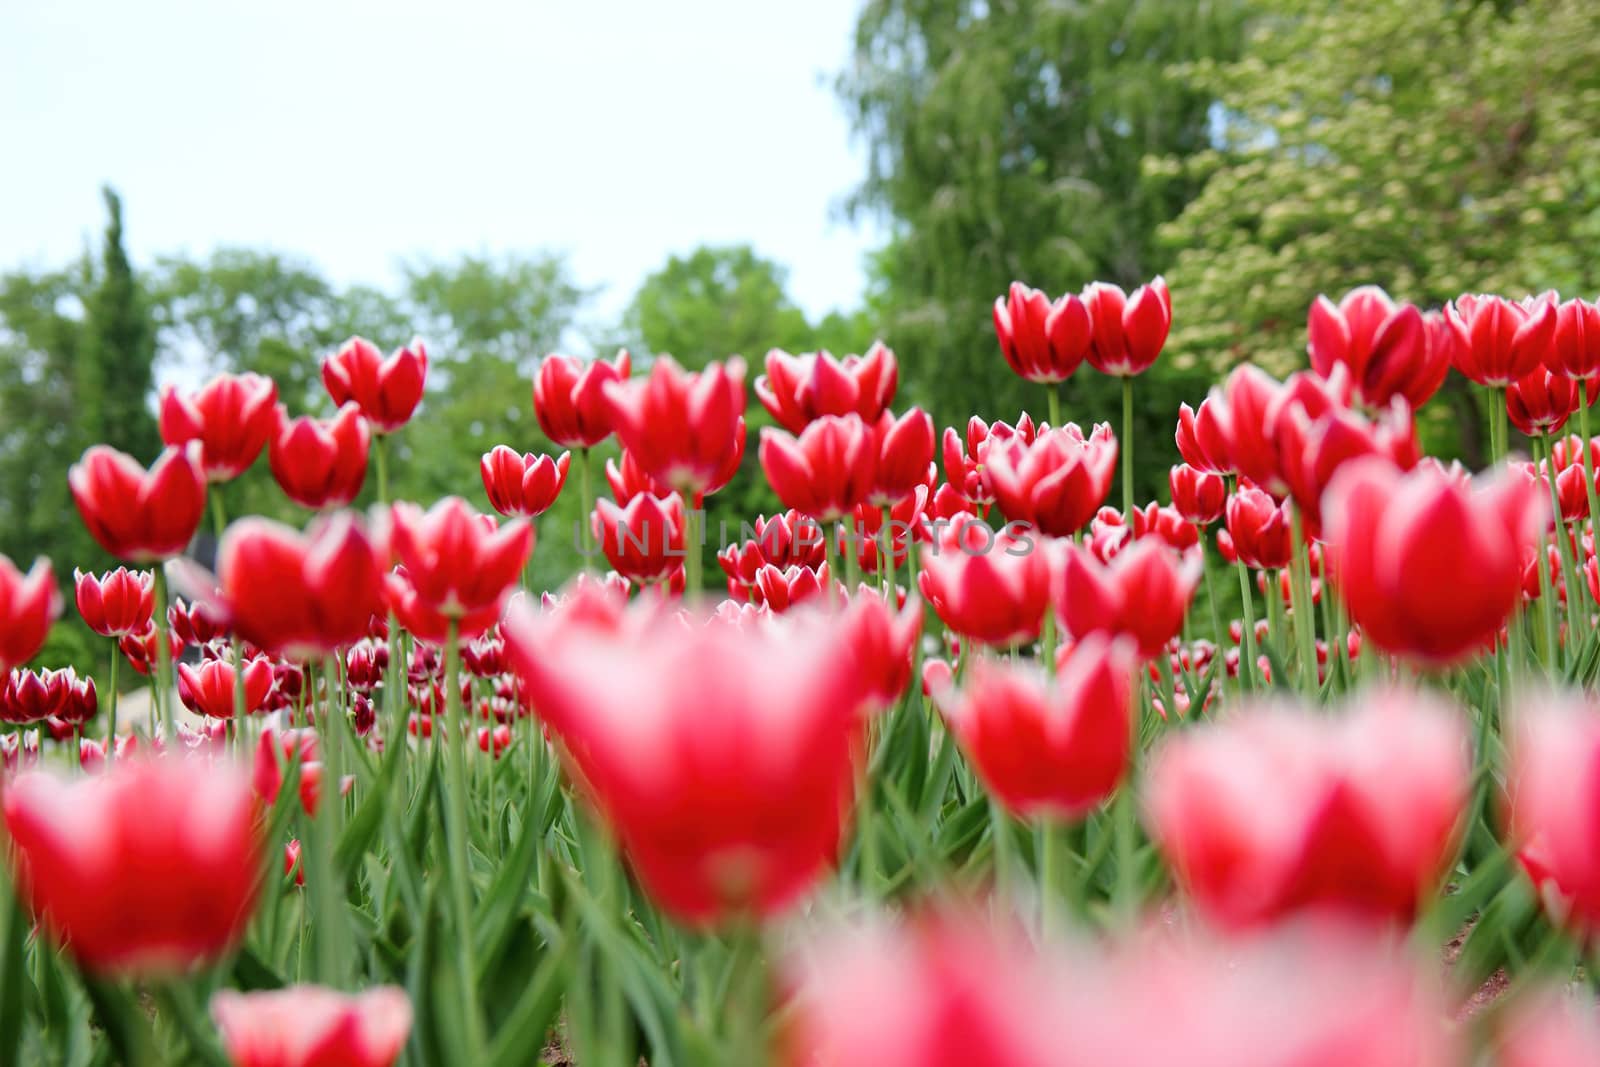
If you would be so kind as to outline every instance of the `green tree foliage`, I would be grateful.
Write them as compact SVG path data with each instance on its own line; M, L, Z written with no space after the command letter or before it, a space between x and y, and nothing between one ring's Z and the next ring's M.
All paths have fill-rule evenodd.
M1043 410L1038 391L1012 376L997 351L989 305L1015 278L1058 295L1099 278L1133 287L1168 265L1155 231L1181 209L1199 182L1149 181L1141 165L1149 154L1184 156L1208 147L1212 95L1168 76L1171 64L1237 52L1245 4L1228 0L1181 4L1148 0L1113 0L1068 4L1037 0L995 0L985 3L870 0L858 22L853 63L837 83L868 152L868 176L850 205L888 220L892 238L875 261L872 305L901 360L910 392L944 422L963 421L976 405L985 417L1015 419L1018 409ZM1139 427L1139 440L1168 442L1176 399L1201 389L1163 367L1140 380L1141 409L1160 414ZM1111 417L1118 407L1115 387L1086 368L1065 387L1066 414L1080 421ZM1165 472L1142 463L1141 494L1149 495Z
M1204 189L1162 233L1177 255L1170 276L1176 308L1174 345L1183 357L1217 367L1252 359L1280 372L1304 364L1306 313L1317 293L1339 294L1358 283L1377 282L1399 297L1433 307L1464 291L1496 291L1516 296L1550 287L1590 294L1600 283L1600 261L1592 254L1600 233L1600 143L1592 134L1600 103L1600 37L1593 32L1594 6L1581 0L1540 0L1502 5L1440 0L1364 0L1360 3L1280 0L1260 22L1244 55L1234 62L1197 62L1181 73L1190 86L1221 99L1216 149L1152 164L1153 176Z
M77 399L80 423L92 441L104 442L135 456L143 463L154 459L161 446L150 408L157 340L147 298L133 271L124 247L121 200L109 186L102 191L108 215L98 270L83 298L85 320L77 362Z

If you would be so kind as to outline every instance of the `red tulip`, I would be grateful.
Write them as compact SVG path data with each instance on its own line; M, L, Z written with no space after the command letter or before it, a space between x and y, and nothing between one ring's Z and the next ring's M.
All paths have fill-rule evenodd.
M1579 299L1569 299L1558 306L1550 358L1546 359L1546 366L1553 372L1561 372L1575 380L1591 377L1600 373L1600 305ZM1592 389L1587 396L1591 403L1597 399Z
M910 683L915 645L922 631L923 615L922 604L914 597L908 597L898 611L891 609L885 598L864 585L850 600L845 610L844 626L853 633L850 640L873 703L881 708L891 707L897 702Z
M1000 510L1012 521L1029 523L1045 534L1063 537L1072 536L1090 520L1107 496L1116 467L1118 444L1108 424L1097 424L1087 439L1075 424L1040 432L1029 445L1017 438L989 444L984 451L986 474Z
M552 442L563 448L588 449L611 436L613 425L603 391L607 383L627 381L631 373L631 360L627 351L620 351L613 362L596 360L584 367L575 357L553 353L542 360L533 383L533 406L541 429Z
M657 482L645 473L629 452L622 451L620 467L611 457L606 460L605 477L617 504L625 505L642 492L664 498L672 492L670 488Z
M1221 517L1227 494L1225 478L1217 474L1204 472L1186 463L1169 468L1169 485L1173 506L1185 521L1198 525L1208 525Z
M383 549L374 543L359 520L344 512L315 521L305 534L261 518L248 518L230 525L217 552L220 592L239 637L270 653L298 660L314 659L365 637L374 614L383 614Z
M687 372L668 357L657 358L647 379L605 383L602 392L618 439L650 477L689 497L725 484L744 446L743 363L735 359L726 364L710 363L701 372Z
M519 600L502 623L508 653L536 713L558 738L571 773L611 825L643 887L667 912L684 921L703 923L734 916L769 916L804 895L834 863L857 775L866 686L854 667L847 631L820 617L791 615L739 625L716 619L687 625L647 601L622 614L537 616ZM617 671L617 648L628 648L628 670Z
M179 697L187 708L199 714L218 719L232 718L235 713L235 691L239 672L234 664L219 659L206 661L197 666L181 663L177 664L177 685ZM270 660L256 656L245 664L242 671L244 688L243 711L248 714L261 708L274 684L274 671Z
M979 657L970 664L962 691L945 690L938 698L943 715L989 791L1018 817L1080 818L1112 795L1128 766L1135 658L1133 645L1096 634L1079 641L1063 661L1055 684L1034 667Z
M1600 1062L1600 1015L1591 999L1552 989L1542 989L1517 999L1497 1026L1496 1057L1493 1062L1501 1067L1583 1067Z
M876 341L863 356L848 355L840 361L827 351L792 355L780 349L770 350L766 357L766 373L758 377L753 385L758 399L778 423L793 434L801 434L809 423L822 416L856 414L869 424L876 423L892 401L898 384L898 367L893 351Z
M74 569L77 608L86 625L94 632L104 637L116 637L144 631L152 619L154 603L153 574L147 571L129 571L123 567L99 576Z
M209 481L228 481L240 475L255 462L273 429L277 387L271 379L253 372L240 375L221 374L192 394L182 394L171 384L161 389L159 424L161 438L167 446L182 446L193 440L201 443L201 465Z
M480 470L487 495L493 508L502 515L532 517L541 514L552 506L564 485L570 463L570 452L564 452L553 460L548 455L521 454L501 444L482 456Z
M1600 928L1600 842L1592 829L1600 791L1600 720L1592 703L1578 694L1524 701L1515 709L1510 746L1508 840L1553 917L1587 936Z
M849 528L842 523L836 527L838 546L841 554L854 550L863 573L876 574L880 569L885 520L882 511L867 504L855 508ZM926 507L929 492L927 486L917 486L913 493L891 507L888 523L894 567L897 571L907 565L911 540L924 541L928 540Z
M661 581L685 566L686 552L685 516L682 498L676 493L661 497L646 493L635 496L622 508L602 498L598 502L590 521L601 549L615 571L631 581L643 585Z
M363 486L368 463L372 431L359 406L352 402L343 405L330 421L307 417L290 419L281 404L277 409L275 427L268 446L269 466L278 485L291 500L305 507L317 509L343 507L354 500Z
M136 562L153 562L179 555L191 540L204 513L206 487L198 443L179 449L167 448L148 472L131 457L102 444L90 447L69 471L69 485L80 516L95 539L110 555Z
M1259 569L1277 569L1287 566L1291 558L1292 533L1288 502L1280 504L1269 494L1253 486L1242 486L1228 499L1225 510L1227 531L1234 554L1248 566Z
M1578 383L1563 372L1552 372L1541 366L1508 386L1505 400L1510 421L1521 432L1530 436L1558 433L1577 409L1579 398Z
M478 729L476 736L477 745L481 752L489 753L492 740L493 752L493 758L497 759L512 744L513 736L510 726L504 724L500 724L493 727L483 727Z
M1277 484L1279 480L1276 440L1268 417L1284 386L1254 364L1242 364L1234 369L1225 381L1221 395L1224 405L1219 415L1228 435L1227 451L1231 469L1220 473L1235 473L1244 479L1269 488Z
M1401 470L1410 470L1422 456L1412 415L1404 400L1397 397L1371 420L1352 410L1332 406L1319 416L1310 416L1300 404L1282 412L1274 425L1279 445L1279 471L1306 523L1309 537L1320 532L1322 495L1341 466L1365 455L1385 457Z
M977 915L925 915L905 925L854 924L802 941L783 970L786 1008L778 1063L793 1067L1081 1067L1070 1051L1077 1037L1065 1038L1059 1028L1064 990L1073 973L1064 961L1044 956L1021 934L987 925Z
M759 452L762 468L771 486L786 507L824 521L836 520L865 502L874 485L878 451L874 432L857 416L826 416L815 418L797 438L778 428L763 428Z
M409 347L402 347L386 359L376 345L360 337L353 337L322 364L322 380L334 403L341 406L350 401L356 402L376 433L389 433L398 430L410 420L423 396L428 364L427 353L421 341L414 339Z
M27 725L42 722L57 714L66 695L59 681L51 680L55 672L45 671L17 670L8 675L0 695L0 720L15 725Z
M225 612L219 605L202 602L191 603L180 597L175 599L168 610L168 620L172 644L175 650L187 647L203 647L211 644L225 641L231 634L229 622Z
M1308 350L1314 372L1326 378L1336 365L1344 365L1362 402L1377 407L1387 406L1398 395L1413 409L1421 406L1439 389L1451 365L1445 353L1429 345L1423 315L1411 303L1396 303L1380 287L1367 285L1349 291L1337 306L1320 294L1310 309L1308 325Z
M238 943L252 912L264 856L246 779L226 764L171 757L158 761L124 757L107 774L70 781L35 771L10 781L0 802L13 847L11 862L22 897L47 931L90 973L152 975L179 972L214 962Z
M867 501L878 507L897 505L936 479L936 469L932 466L935 443L933 422L930 416L919 408L911 408L897 420L887 411L880 417L874 429L876 444L876 458L874 484Z
M1458 712L1419 693L1394 692L1367 693L1340 716L1287 707L1262 707L1172 738L1156 752L1150 767L1146 814L1155 840L1170 861L1180 882L1206 917L1232 928L1262 924L1307 908L1409 922L1434 891L1455 855L1471 774L1469 750Z
M377 987L353 995L318 986L298 985L276 990L242 993L224 989L213 995L210 1005L225 1051L235 1067L392 1067L403 1049L411 1029L412 1011L405 991L396 987Z
M770 517L758 516L753 526L741 526L741 536L748 534L749 539L740 544L727 546L718 555L719 562L730 581L730 588L736 585L747 591L755 584L757 574L763 566L770 564L782 570L795 565L818 569L826 559L826 543L821 525L793 510Z
M1145 286L1141 286L1130 295L1114 284L1097 282L1086 288L1083 297L1092 318L1092 344L1086 355L1088 362L1102 373L1119 377L1135 376L1147 370L1159 355L1167 339L1172 319L1171 299L1164 279L1159 276Z
M827 562L814 569L796 565L781 569L769 564L762 567L757 573L749 598L752 604L765 607L775 613L782 613L803 603L815 603L821 600L832 584L837 589L843 588L833 581ZM836 592L835 600L842 599L844 593Z
M1180 404L1178 425L1175 436L1176 443L1185 464L1204 473L1221 476L1234 473L1230 455L1231 423L1225 400L1221 390L1214 387L1196 411L1186 403Z
M1131 514L1130 542L1150 538L1158 539L1168 546L1181 552L1199 544L1199 531L1175 509L1153 502L1142 508L1135 508ZM1101 508L1102 512L1111 511L1115 509Z
M1441 667L1475 655L1492 642L1520 600L1522 564L1549 522L1548 502L1533 481L1506 471L1472 485L1428 463L1404 474L1387 461L1368 458L1349 463L1334 479L1323 502L1325 540L1332 571L1348 612L1367 637L1383 650Z
M994 494L984 467L988 447L1019 438L1024 444L1032 445L1038 431L1029 416L1023 412L1014 426L998 420L991 426L975 415L969 421L964 439L954 428L946 428L942 441L942 455L948 482L971 502L987 507L994 503Z
M92 678L79 678L74 668L69 667L50 672L52 684L60 687L61 695L55 714L58 720L72 726L81 726L94 717L98 709L98 698L95 683Z
M989 646L1002 647L1037 639L1050 598L1052 569L1046 546L1027 532L1004 529L996 533L974 516L960 516L935 530L932 544L923 549L922 569L918 576L921 592L945 626L964 637Z
M1455 366L1465 377L1481 385L1505 387L1531 373L1551 356L1557 316L1556 304L1543 298L1517 303L1497 296L1463 295L1446 307L1446 322L1455 330L1458 339L1454 347Z
M304 869L301 863L302 848L298 839L292 839L285 845L284 870L285 879L293 874L296 887L304 887L305 882Z
M459 638L470 638L491 624L519 580L534 543L534 530L526 519L515 519L497 527L491 516L483 516L459 497L447 497L425 512L417 505L403 502L393 506L389 545L408 582L399 602L395 601L396 584L392 575L389 582L392 606L415 617L417 609L460 621ZM441 640L443 635L434 638L423 632L424 639Z
M1065 630L1080 640L1091 634L1130 635L1140 656L1148 660L1163 653L1169 642L1180 633L1187 610L1202 573L1202 559L1197 552L1178 553L1156 538L1138 539L1108 564L1099 564L1080 546L1068 545L1056 590L1056 606Z
M7 556L0 555L0 672L8 671L32 659L40 650L53 622L61 613L62 603L50 562L42 557L37 558L26 575L22 574Z
M303 810L313 817L318 807L322 767L317 736L312 729L295 729L281 730L268 727L262 731L254 756L252 790L261 803L268 806L275 804L290 766L298 760L299 774L298 792Z
M1007 296L996 299L993 311L994 324L1004 358L1014 372L1027 381L1039 383L1058 383L1070 377L1087 356L1092 340L1092 323L1088 305L1075 294L1067 294L1052 303L1046 294L1018 282L1012 282Z

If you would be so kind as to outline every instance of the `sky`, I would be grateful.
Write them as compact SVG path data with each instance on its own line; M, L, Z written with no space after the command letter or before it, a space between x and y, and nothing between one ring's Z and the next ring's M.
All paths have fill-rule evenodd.
M124 199L128 245L137 265L163 253L204 254L217 246L243 245L299 255L338 282L392 286L403 259L552 248L566 252L581 284L604 287L592 315L617 315L646 273L699 244L747 241L789 268L791 294L811 316L859 301L866 253L881 235L840 218L837 205L863 174L864 159L829 83L848 55L857 0L456 0L434 3L283 0L273 4L53 0L49 4L0 3L0 268L60 265L93 241L103 222L98 187L111 182Z

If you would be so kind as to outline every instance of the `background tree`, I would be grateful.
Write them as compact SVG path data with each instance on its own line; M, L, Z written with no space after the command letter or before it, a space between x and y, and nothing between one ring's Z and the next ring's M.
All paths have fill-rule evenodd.
M776 347L798 352L812 346L815 334L805 315L786 292L787 272L773 261L761 257L748 245L700 246L685 256L671 255L665 265L645 278L624 314L624 331L641 355L669 354L685 366L696 367L737 354L758 368L767 350Z
M1229 0L1192 4L1123 0L1063 4L1040 0L995 0L985 4L870 0L858 21L853 62L836 83L868 152L868 175L848 207L887 219L892 237L874 262L871 307L901 359L908 389L943 422L966 418L978 396L984 416L1014 419L1022 407L1039 407L1038 392L1013 377L1000 357L991 326L990 304L1016 278L1056 295L1099 279L1137 286L1166 267L1170 253L1156 242L1157 227L1177 215L1200 181L1148 181L1141 165L1148 154L1182 157L1208 148L1213 94L1168 76L1169 65L1209 57L1232 57L1240 44L1245 4ZM1141 442L1170 439L1169 410L1202 387L1161 368L1141 387L1146 409L1161 415L1138 429ZM1114 386L1086 370L1065 387L1068 417L1087 420L1116 410ZM1141 497L1156 492L1156 456L1145 450Z
M160 443L150 405L156 354L155 328L147 298L124 249L121 200L109 186L102 190L108 216L98 269L83 299L85 320L76 366L80 424L88 441L109 443L148 464L160 449Z
M1600 284L1600 265L1592 251L1600 234L1600 142L1592 136L1596 102L1600 97L1600 38L1593 33L1593 6L1576 0L1530 0L1521 4L1461 3L1456 0L1368 0L1360 4L1277 0L1236 62L1195 62L1180 73L1189 85L1220 100L1214 150L1153 162L1152 176L1184 187L1205 186L1161 235L1176 256L1170 277L1176 307L1174 345L1181 356L1217 369L1249 358L1280 372L1304 364L1306 310L1319 292L1336 296L1359 283L1378 282L1397 297L1434 307L1464 291L1494 291L1516 296L1550 287L1589 294ZM1434 444L1451 422L1473 431L1483 423L1474 412L1433 404ZM1456 404L1470 404L1470 394L1454 379Z

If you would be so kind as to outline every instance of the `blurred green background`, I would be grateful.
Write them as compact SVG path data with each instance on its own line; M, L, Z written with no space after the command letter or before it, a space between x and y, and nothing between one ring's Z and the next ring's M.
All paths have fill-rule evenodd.
M390 475L397 494L425 502L456 492L485 507L476 458L495 444L549 451L531 414L530 383L538 358L550 351L669 353L690 366L740 353L756 375L768 347L856 353L880 336L898 353L903 380L895 408L923 404L942 426L1043 411L1042 395L1008 373L994 342L989 306L1013 278L1058 294L1099 278L1132 287L1164 272L1173 291L1174 331L1162 361L1138 382L1138 498L1164 496L1177 403L1198 401L1229 365L1248 358L1280 374L1304 364L1304 314L1313 297L1369 282L1430 308L1463 291L1595 293L1600 284L1600 45L1592 4L1574 0L1362 0L1344 3L1279 0L871 0L858 18L852 59L834 85L868 154L868 171L847 209L885 227L861 306L811 322L786 291L785 268L740 245L705 247L667 261L643 283L617 321L594 321L589 293L556 251L408 263L396 290L334 286L312 263L271 251L227 247L204 258L162 257L135 270L124 251L123 225L137 226L138 206L106 191L103 239L75 262L0 275L0 548L21 564L46 553L70 594L71 568L110 566L74 515L65 470L89 444L105 440L147 461L155 454L154 383L247 369L271 374L291 412L327 412L318 361L352 333L391 349L421 335L432 359L423 413L398 438ZM1483 411L1454 375L1423 417L1424 440L1433 453L1481 460ZM754 457L764 412L752 401L750 447L740 476L714 501L710 529L776 508ZM535 580L553 586L574 569L575 492L542 519ZM278 494L262 462L222 492L229 515L260 512L300 523L306 516ZM1116 421L1115 384L1085 368L1064 389L1069 418ZM40 660L91 666L107 651L67 614Z

